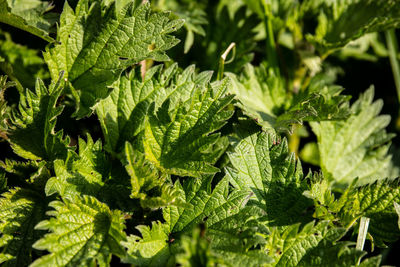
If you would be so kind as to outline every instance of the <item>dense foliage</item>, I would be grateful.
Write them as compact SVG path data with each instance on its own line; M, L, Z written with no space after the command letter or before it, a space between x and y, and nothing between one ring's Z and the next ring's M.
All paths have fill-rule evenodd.
M392 144L397 130L389 115L381 115L382 108L389 107L393 116L398 116L399 105L393 96L400 93L400 71L395 28L400 26L400 0L151 0L66 0L63 4L36 0L0 0L0 141L0 265L6 266L105 266L121 264L139 266L374 266L396 263L389 260L400 237L400 151ZM346 89L339 84L340 77L350 77L351 67L377 64L383 60L391 63L383 72L393 72L391 88L376 88L380 96L384 89L392 103L375 98L375 87ZM374 82L380 74L375 72L368 81Z

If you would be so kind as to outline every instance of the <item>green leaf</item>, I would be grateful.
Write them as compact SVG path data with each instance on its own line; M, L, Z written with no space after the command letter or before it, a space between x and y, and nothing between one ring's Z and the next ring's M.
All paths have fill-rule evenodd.
M52 5L48 2L36 0L18 0L14 1L8 0L0 0L0 22L5 23L20 29L31 33L49 42L53 42L54 40L49 34L51 28L54 24L56 22L57 16L55 13L48 13L48 11L52 9Z
M346 232L345 228L331 228L326 220L315 225L311 222L305 226L302 230L298 232L298 226L294 225L287 229L283 235L285 239L282 244L281 251L277 254L282 254L277 262L275 266L357 266L358 260L367 252L359 251L349 245L354 245L350 242L337 242L343 237Z
M354 218L366 217L371 219L368 232L372 237L375 244L381 247L385 247L385 243L390 243L399 239L400 235L400 231L398 227L398 216L394 207L395 202L400 202L400 188L399 184L400 180L398 179L392 181L388 180L378 181L372 184L356 188L349 193L345 209L341 210L339 216L343 218L342 220L347 221L354 220Z
M326 121L317 123L312 121L311 125L313 131L316 135L318 140L318 147L320 154L320 165L325 177L334 183L334 186L344 188L351 183L358 176L358 185L371 183L378 179L382 179L387 178L390 172L389 167L391 158L387 152L390 145L390 141L394 135L386 133L385 128L390 123L390 116L386 115L378 115L381 110L383 103L381 99L373 102L374 94L374 89L370 88L352 105L351 110L352 114L346 121Z
M315 201L315 210L314 217L320 219L329 220L346 228L354 227L355 231L357 231L360 217L365 217L370 218L368 232L369 236L376 245L381 247L385 247L385 243L394 242L400 237L400 231L398 227L398 216L397 216L394 203L399 202L400 198L400 194L399 179L393 180L386 180L376 181L375 183L358 187L352 185L347 188L340 197L336 198L332 192L328 181L318 174L310 179L310 190L304 194Z
M184 233L190 232L193 227L200 223L204 223L205 229L205 236L210 242L213 254L224 259L224 263L230 266L245 264L252 266L257 266L270 262L271 258L261 251L254 249L263 240L255 234L260 231L257 219L264 214L261 210L255 207L245 208L251 194L242 190L235 190L229 193L229 181L228 177L223 178L211 192L211 177L201 180L187 180L182 187L178 184L175 185L180 193L180 200L186 206L168 207L163 211L164 218L168 227L168 231L170 240L179 238Z
M17 88L20 90L24 88L31 88L35 86L36 78L45 79L50 77L44 61L42 57L37 54L39 54L37 50L31 49L25 46L14 43L9 33L4 32L0 34L0 57L4 58L4 62L0 62L0 69L18 84Z
M234 151L228 154L230 160L234 168L227 168L227 173L234 187L243 190L247 190L254 193L254 202L265 210L269 225L280 226L289 225L298 222L306 222L311 219L305 210L313 204L302 193L308 188L307 183L303 178L303 174L300 161L298 161L293 153L289 153L286 139L281 140L275 135L266 133L252 134L247 136L243 133L238 132L238 139L234 140Z
M120 243L127 248L127 257L123 259L123 262L134 264L136 266L147 266L149 267L164 266L171 256L168 242L168 232L165 226L159 222L153 222L151 227L142 225L135 227L140 231L141 237L133 235L127 237L127 241Z
M226 108L233 98L233 96L224 96L229 82L225 80L208 85L206 89L200 88L195 91L190 99L185 102L180 104L171 111L169 107L170 101L167 100L155 114L150 113L149 118L145 126L145 131L143 143L146 158L152 162L159 168L168 173L183 176L199 177L203 174L214 174L220 170L213 165L224 150L218 149L218 144L221 140L219 133L213 133L222 127L233 114L233 111L226 110Z
M104 181L108 179L110 175L110 164L102 148L101 142L99 139L95 144L88 133L86 142L80 138L78 139L79 155L71 151L68 157L65 161L59 159L54 161L54 170L56 176L49 179L45 188L46 195L50 195L57 193L64 197L72 197L76 195L89 195L96 196L104 184Z
M236 190L229 195L229 180L225 178L219 182L213 190L211 190L211 184L212 180L211 176L206 178L198 179L188 179L181 185L178 181L175 185L176 190L180 193L178 198L186 205L182 206L172 206L166 207L163 211L164 218L169 228L169 232L172 236L177 235L190 229L199 223L203 222L204 218L208 218L205 220L206 226L210 225L220 220L223 216L227 216L230 214L236 214L247 202L249 193L245 191L240 191Z
M39 78L36 82L36 94L27 89L25 95L21 95L21 99L18 110L13 115L11 119L11 123L7 132L8 140L15 153L26 159L37 160L43 159L48 160L62 159L66 158L68 150L70 150L69 144L70 142L69 137L63 138L63 131L55 132L56 118L63 112L63 106L57 105L57 101L63 89L60 85L61 77L57 83L53 83L47 88Z
M145 226L138 226L143 237L135 236L130 236L124 246L128 248L128 257L125 261L139 266L159 266L165 264L173 254L177 251L182 234L189 232L200 223L205 223L205 227L210 227L214 229L214 238L218 239L218 229L225 231L227 236L229 231L238 230L234 226L242 225L246 222L244 220L236 221L224 226L222 221L229 222L228 216L233 216L239 212L247 202L249 193L236 190L229 194L229 181L225 178L219 182L213 190L211 190L212 176L201 179L188 179L182 185L178 182L175 183L175 188L178 193L178 201L183 204L175 206L169 206L163 209L163 215L166 222L163 224L157 223L153 223L152 228ZM236 254L245 253L244 249L241 250L236 248ZM227 255L230 249L225 248ZM234 254L234 250L230 253Z
M133 150L132 145L126 142L125 149L125 154L127 163L125 167L130 177L132 190L130 197L136 199L140 199L143 207L157 208L172 205L176 199L176 192L173 190L171 185L166 181L168 177L165 173L160 172L153 164L145 159L144 155L137 151Z
M42 233L34 230L35 225L40 221L44 219L47 206L47 201L40 195L38 193L28 189L15 188L1 195L0 202L0 263L4 266L26 266L32 262L32 244L43 235Z
M177 64L173 64L164 70L163 65L159 65L148 70L142 82L141 72L139 67L129 73L121 75L119 79L113 86L113 90L111 94L97 105L96 112L101 123L106 142L106 149L112 151L119 152L123 147L126 141L132 142L139 133L144 130L144 124L150 104L153 102L157 110L167 98L175 106L177 102L188 100L194 90L198 87L203 88L209 83L212 73L210 72L195 73L195 66L190 66L183 71L179 70Z
M180 247L175 256L176 263L182 266L250 266L266 266L266 264L271 263L272 259L267 254L260 250L245 250L241 244L237 245L236 243L225 247L214 247L214 241L219 238L218 230L215 231L215 236L211 241L208 233L208 229L202 229L202 227L197 227L189 234L185 234L181 239ZM232 229L237 231L237 230L245 232L246 231L241 228ZM229 221L222 221L221 225ZM247 234L251 235L250 230Z
M247 64L242 75L238 77L234 74L230 73L225 74L231 78L233 86L230 87L230 92L234 94L239 101L237 106L242 109L244 113L255 120L258 124L267 129L274 129L279 132L292 132L292 125L297 124L301 124L305 121L318 121L343 119L349 116L348 108L346 104L349 97L340 95L342 88L337 86L327 86L323 84L315 82L310 85L307 89L292 96L285 91L284 86L284 80L279 76L273 74L269 68L263 65L255 68L251 65Z
M126 240L124 229L125 228L123 214L119 211L111 211L105 204L100 202L94 197L85 196L83 197L76 197L72 200L64 198L64 202L58 201L51 202L50 206L56 209L47 213L53 217L48 220L42 221L34 228L42 230L48 230L52 233L47 234L33 245L34 249L44 250L48 250L50 254L45 255L33 262L31 266L87 266L96 263L101 266L109 266L112 254L121 257L125 254L120 242Z
M77 102L77 110L75 115L80 118L90 114L92 108L98 101L107 97L110 92L109 86L116 81L124 69L145 59L151 59L159 61L164 61L169 59L164 52L178 43L178 40L170 35L184 23L180 20L170 20L167 13L152 13L148 3L139 5L138 1L134 1L116 10L114 2L104 7L100 1L96 1L79 0L74 12L66 1L61 18L57 38L58 43L53 47L47 47L44 56L54 80L62 69L66 73L65 78L70 89Z
M331 3L325 3L325 7L320 14L318 19L319 23L314 36L308 34L307 39L313 43L323 52L332 49L338 48L343 46L352 40L356 39L369 32L382 31L386 29L399 27L400 23L400 1L370 0L361 1L357 0L351 0L349 1L331 1Z
M275 75L269 75L268 70L265 66L255 67L250 64L246 64L243 72L240 77L232 73L225 73L232 80L232 85L229 89L231 93L236 95L236 97L239 101L237 104L244 112L248 116L255 119L257 123L266 128L273 128L276 122L276 115L278 111L285 108L286 92L283 86L283 80Z

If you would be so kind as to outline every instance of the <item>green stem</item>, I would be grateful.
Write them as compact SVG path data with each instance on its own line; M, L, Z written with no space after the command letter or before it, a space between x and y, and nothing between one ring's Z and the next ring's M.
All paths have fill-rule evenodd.
M398 45L394 29L390 29L390 30L385 31L386 40L389 52L389 56L393 74L399 102L400 104L400 68L399 63L397 59L398 49Z
M271 20L270 18L272 14L270 4L267 0L260 0L262 1L262 5L264 9L264 21L266 33L266 49L268 64L272 69L276 75L279 75L279 66L278 59L276 51L276 46L275 42L273 29Z

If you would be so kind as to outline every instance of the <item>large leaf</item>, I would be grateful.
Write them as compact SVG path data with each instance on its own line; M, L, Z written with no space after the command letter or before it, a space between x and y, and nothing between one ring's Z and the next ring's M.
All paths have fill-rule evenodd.
M48 2L37 0L0 0L0 22L5 23L31 33L46 40L46 41L53 42L54 40L49 34L51 28L54 24L57 18L56 13L47 13L52 7L50 3Z
M204 88L211 78L211 72L205 72L195 75L195 66L191 66L182 71L179 70L177 64L174 64L162 71L163 66L159 65L148 70L143 81L138 67L126 75L121 75L117 83L113 85L113 92L96 106L96 111L101 124L106 141L106 149L117 152L121 150L126 141L133 141L135 137L144 129L144 123L150 104L154 102L155 108L158 109L167 98L174 106L180 101L186 101L197 87Z
M256 203L265 210L269 225L280 226L288 225L298 222L306 222L311 218L305 211L313 204L302 193L307 189L307 184L303 178L303 174L300 162L295 157L294 153L289 153L286 139L281 140L275 135L266 133L252 134L247 136L239 132L237 140L234 140L234 151L228 154L231 162L234 168L227 168L227 172L234 187L253 192Z
M243 247L243 243L249 243L247 249L254 245L254 241L244 241L244 236L251 240L256 239L255 232L245 231L250 227L246 227L246 223L250 220L250 216L258 213L248 211L244 215L239 218L233 218L240 212L247 201L249 193L242 191L235 191L229 194L229 186L228 179L225 178L217 184L213 191L211 191L211 185L212 177L202 179L195 179L187 180L182 186L178 181L175 186L179 194L178 198L182 204L181 206L169 206L163 210L165 224L153 223L152 228L145 226L138 227L143 237L135 236L130 236L124 245L128 248L128 255L127 262L140 266L158 266L164 264L179 250L180 240L182 234L191 233L192 229L200 223L204 223L206 227L211 229L209 237L215 240L225 239L215 243L220 245L215 248L214 253L224 253L234 259L236 254L236 261L242 256L251 262L251 257L246 254L248 251ZM236 246L230 242L230 246L226 246L227 237L232 235L241 226L244 233L235 238ZM260 262L261 258L256 257L255 251L253 251L254 260L252 262ZM267 257L263 257L264 262L271 260Z
M54 130L57 116L63 111L63 106L57 105L57 101L63 89L61 86L61 78L57 83L53 83L47 88L39 78L36 82L36 93L27 89L25 95L21 95L21 99L18 110L13 115L8 129L3 129L7 135L7 139L10 143L15 153L22 157L27 159L38 160L42 159L49 160L62 159L66 158L70 141L68 137L64 139L62 130L58 132Z
M169 105L171 102L167 100L155 114L150 114L145 127L145 132L143 141L146 158L154 163L156 166L169 173L184 176L200 177L203 174L213 174L219 171L213 165L218 158L223 150L219 149L221 140L220 134L214 132L221 128L234 113L230 110L226 110L227 105L232 101L233 96L225 96L228 81L225 80L208 85L206 89L200 87L193 93L192 98L176 106L174 110L170 110Z
M124 6L116 8L114 2L104 5L98 1L80 0L73 11L66 1L61 18L57 38L58 43L53 47L48 47L44 55L53 79L57 76L62 69L66 72L65 79L77 102L76 117L82 117L91 113L91 109L98 101L107 97L110 92L109 86L116 81L124 69L144 59L150 58L159 61L169 60L164 51L176 45L178 40L168 34L179 28L182 24L181 20L170 20L167 13L154 13L150 10L149 3L139 5L138 1L133 1Z
M309 35L307 39L315 44L323 52L332 49L338 48L343 46L352 40L356 39L369 32L382 31L389 28L397 28L400 24L400 0L389 1L383 0L351 0L347 1L337 0L325 2L323 10L320 14L318 19L319 23L314 36Z
M32 244L41 237L42 233L39 231L34 230L35 225L40 221L44 219L45 213L47 206L47 202L41 195L34 191L26 189L15 188L1 195L0 202L0 263L4 266L27 266L32 260Z
M64 198L64 202L58 201L51 202L50 206L56 209L47 213L53 217L48 220L42 221L34 228L38 229L51 231L33 245L34 248L42 250L48 250L50 254L45 255L33 262L31 266L87 266L96 263L101 266L105 266L110 265L111 255L124 256L124 251L120 243L126 239L124 229L125 228L123 214L119 211L112 211L103 203L99 202L96 198L86 196L82 197L76 197L72 200Z
M318 147L320 154L320 162L321 168L325 177L339 187L345 187L350 184L357 177L359 178L357 184L360 185L370 183L378 179L382 179L387 178L390 173L389 167L391 158L387 153L393 134L386 134L385 127L390 123L390 116L384 115L378 115L381 110L383 103L381 99L373 103L374 93L374 89L370 88L352 105L351 110L352 114L346 121L326 121L318 123L315 122L311 123L312 128L318 139Z

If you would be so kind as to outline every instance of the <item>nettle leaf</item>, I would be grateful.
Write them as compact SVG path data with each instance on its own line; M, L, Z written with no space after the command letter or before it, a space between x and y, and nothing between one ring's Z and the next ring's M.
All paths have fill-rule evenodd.
M370 218L370 223L368 231L372 237L374 242L377 246L385 247L385 241L387 243L396 241L400 236L400 231L398 227L398 217L394 205L395 202L400 202L400 190L399 179L391 180L377 181L372 184L356 188L348 194L347 201L345 209L342 209L339 215L345 220L349 221L354 218L359 218L362 216ZM355 226L356 230L359 226Z
M176 263L182 266L253 266L269 266L273 259L260 249L248 250L241 244L236 243L227 245L226 247L219 246L215 248L214 243L219 237L218 229L215 231L215 235L209 235L209 229L204 229L200 226L193 229L191 233L186 234L181 237L179 249L175 256ZM247 235L253 234L253 238L256 231L248 231L249 229L240 228L232 229L232 237L237 239L237 231L239 230L239 236L243 236L242 231L243 233L247 231ZM228 222L229 220L220 222L222 224ZM228 241L228 235L226 235L226 241ZM245 242L243 238L241 241Z
M182 71L178 68L177 64L172 64L171 66L163 70L163 65L159 65L148 70L143 80L140 72L140 68L137 68L125 75L123 74L113 86L113 90L111 94L97 105L96 112L101 123L106 142L106 149L113 151L118 152L123 148L125 141L133 141L136 136L144 129L144 124L150 104L153 102L157 110L167 98L175 106L177 102L188 100L196 88L204 88L210 81L212 73L210 72L195 73L195 67L191 66Z
M31 174L38 170L40 168L45 165L45 162L32 161L18 161L7 159L3 160L5 161L0 161L0 168L2 168L5 172L9 173L14 174L24 179L25 179L31 176Z
M233 114L232 110L225 110L234 97L230 95L225 96L228 80L225 80L208 85L205 91L199 89L195 91L190 99L183 103L178 104L173 111L169 107L170 103L168 99L154 115L153 111L146 122L143 143L146 158L152 162L159 168L168 173L183 176L199 177L203 174L214 174L220 170L213 165L223 152L218 143L223 141L219 133L213 133L222 127Z
M90 114L92 108L98 101L107 97L111 90L107 87L117 80L123 70L132 65L146 59L151 59L159 61L165 61L169 59L164 52L180 42L169 34L180 28L183 22L179 20L170 20L167 13L156 13L152 12L148 3L140 4L136 1L130 2L124 6L116 9L114 3L104 6L98 1L79 0L74 12L66 1L61 16L57 39L58 43L53 47L48 47L44 55L53 79L58 75L59 71L64 70L66 74L67 83L77 102L77 110L75 115L79 118Z
M220 214L218 219L212 218L207 218L206 223L207 227L205 237L210 242L213 254L223 259L224 263L229 266L263 266L272 262L273 258L262 249L265 243L265 239L261 236L269 234L269 230L264 226L262 217L265 216L265 211L255 206L247 206L235 211L229 210L229 212ZM249 199L250 195L248 195L245 202Z
M306 225L299 232L299 225L294 225L289 227L278 237L275 232L271 240L273 249L275 250L271 251L277 255L277 262L275 266L358 266L358 260L367 253L350 246L353 242L339 242L346 232L345 228L330 227L328 221L323 221L317 224L311 222ZM271 242L267 245L271 246Z
M202 180L187 180L182 187L178 184L175 185L180 193L180 200L186 206L167 207L163 212L164 218L168 227L169 238L178 238L181 234L189 231L195 226L200 223L204 223L206 230L205 234L207 238L211 243L211 247L214 254L224 258L224 262L233 265L240 263L245 263L251 266L258 266L262 264L271 262L271 258L261 251L253 248L263 241L255 234L262 231L258 229L259 223L255 220L265 213L256 207L244 208L251 195L246 191L242 190L235 190L229 194L229 181L228 176L222 179L211 193L211 185L212 179L209 177Z
M57 19L56 13L49 13L48 11L52 9L52 6L49 2L36 0L18 0L14 1L8 0L0 0L0 22L5 23L31 33L49 42L53 42L54 40L49 34L52 26L53 26Z
M34 249L44 250L48 250L50 254L45 255L33 262L31 266L87 266L93 264L97 264L101 266L109 266L112 255L116 255L122 258L125 253L120 243L126 239L124 228L125 228L123 215L119 210L111 211L108 206L93 197L87 196L80 197L76 196L73 200L66 198L62 201L54 201L49 204L55 209L47 214L53 217L41 222L34 228L38 229L51 231L33 245Z
M0 200L0 263L4 266L26 266L30 264L32 260L32 244L42 236L41 232L34 230L34 228L37 223L45 218L45 213L48 203L43 197L43 196L34 191L27 189L15 188L1 195Z
M358 176L358 185L361 185L374 182L375 180L387 178L390 173L389 169L391 158L387 152L390 145L390 141L394 135L386 133L385 128L390 123L390 116L386 115L378 115L381 110L383 103L381 99L373 102L374 94L374 89L370 87L351 107L352 114L347 120L341 121L336 121L312 122L311 126L318 139L318 147L320 154L320 165L325 178L333 182L334 186L344 188L351 183Z
M368 230L369 236L375 244L381 247L385 247L385 242L393 242L399 238L400 234L398 227L398 217L396 213L395 204L400 198L400 194L399 179L393 180L385 180L377 181L372 184L356 187L352 185L347 188L339 198L336 198L331 189L328 181L319 175L310 178L310 190L304 194L315 201L315 210L314 217L320 219L329 220L346 228L354 227L355 231L359 228L358 224L361 217L371 218Z
M200 179L186 179L182 186L178 181L174 186L179 193L178 199L186 205L180 206L172 206L166 207L163 211L163 216L169 229L170 236L177 236L181 233L191 229L198 224L205 221L206 226L211 225L222 219L221 218L230 214L235 214L247 203L249 194L248 192L236 190L229 194L229 181L227 178L223 178L212 191L211 188L212 177L210 176Z
M177 252L179 245L181 235L190 231L200 223L204 223L206 227L215 227L215 232L214 236L218 234L217 227L217 223L225 219L238 213L246 203L248 199L248 193L244 191L235 191L229 194L229 181L225 178L219 182L213 190L211 190L212 177L210 176L201 179L194 179L186 180L182 186L178 181L174 186L178 193L178 199L181 205L175 206L169 206L163 209L163 215L166 222L164 224L158 223L153 223L152 228L145 226L139 226L138 228L143 237L133 236L128 237L128 242L124 244L128 249L128 257L125 261L139 266L157 266L165 264L172 255ZM237 255L240 251L245 254L246 251L238 249ZM232 230L233 221L230 225ZM227 254L230 251L226 248ZM239 223L244 224L243 220Z
M348 108L346 104L350 97L340 95L343 89L337 86L329 86L318 83L311 84L307 89L292 96L285 91L283 79L269 71L269 68L262 65L257 67L247 64L241 76L230 73L225 73L232 81L233 86L230 87L230 92L234 94L239 101L236 105L242 109L245 114L252 118L261 126L267 129L274 129L278 132L292 132L292 126L295 124L301 124L305 121L313 121L336 120L347 118L349 115Z
M110 164L102 148L102 145L100 140L94 143L89 133L87 136L87 142L80 138L78 141L79 153L77 154L71 151L68 157L65 161L59 159L54 161L54 169L56 176L49 179L45 188L46 195L50 195L57 193L64 197L70 197L83 194L95 196L100 190L104 183L110 176Z
M227 154L234 168L226 168L227 173L234 187L243 190L247 190L254 193L254 198L255 204L261 207L266 213L268 220L268 224L272 226L280 226L289 225L298 222L307 222L312 218L305 212L312 204L309 199L303 196L303 192L308 188L307 183L303 178L303 174L300 162L296 158L294 153L289 153L286 139L281 140L276 135L264 133L257 133L246 136L245 133L238 132L238 139L234 140L234 151Z
M127 163L125 166L126 170L130 177L132 191L130 197L136 199L140 199L142 207L155 208L163 207L174 204L176 198L176 192L168 182L167 184L167 175L159 171L152 163L145 159L144 155L141 152L134 150L131 144L126 143L125 148L125 154Z
M163 266L167 263L171 256L168 241L168 232L165 226L159 222L153 222L151 227L142 225L135 228L141 233L141 237L133 235L128 236L126 242L120 243L127 248L127 257L123 259L123 262L128 263L134 264L136 266L146 266L150 267Z
M361 1L357 0L349 1L333 1L330 3L325 3L326 6L320 14L318 20L319 23L314 36L308 34L307 39L313 43L323 52L332 49L338 48L343 46L352 40L356 39L369 32L382 31L389 28L397 28L400 24L400 1L370 0Z
M8 141L16 154L26 159L35 160L54 160L58 158L62 159L66 158L68 152L71 148L69 146L70 141L69 137L63 138L63 131L55 132L56 118L62 113L64 106L57 105L57 101L63 89L60 84L62 79L60 78L57 83L53 83L47 88L39 78L36 82L35 93L27 89L25 95L21 95L21 100L19 104L19 109L13 114L9 128L6 132Z
M266 128L273 128L275 124L278 111L285 108L286 98L286 91L283 86L283 80L275 75L269 75L267 68L263 66L255 67L250 64L246 64L242 74L238 76L232 73L224 73L232 80L232 85L229 89L232 94L240 101L237 104L243 111L248 116L255 119L257 123Z
M22 45L14 43L9 33L4 32L0 33L0 57L4 58L4 62L0 62L0 69L14 79L14 81L18 81L17 88L21 90L24 88L32 88L35 86L36 78L45 79L49 78L50 76L46 68L43 58L39 55L38 51Z

